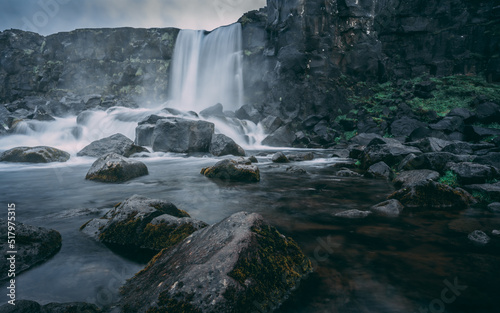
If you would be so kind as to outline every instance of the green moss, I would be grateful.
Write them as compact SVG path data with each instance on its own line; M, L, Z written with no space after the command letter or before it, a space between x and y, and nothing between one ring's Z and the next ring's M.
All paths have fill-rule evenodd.
M255 311L254 301L258 301L262 309L268 311L287 296L287 293L297 285L298 280L313 270L310 262L303 254L298 246L291 238L287 238L282 235L273 227L267 225L263 225L258 227L252 227L257 242L253 249L248 249L242 252L234 268L228 275L236 280L244 290L243 295L229 288L225 293L223 297L236 303L235 312L251 312Z
M488 204L492 202L494 202L493 201L490 196L486 193L479 191L474 191L473 190L472 195L480 204Z
M444 176L443 176L439 179L439 183L441 183L449 186L454 188L459 186L458 179L455 173L451 171L447 171Z
M160 225L147 224L141 236L140 240L144 243L145 247L154 250L159 250L171 247L179 242L183 240L197 230L190 224L183 224L179 226L175 225L159 224Z
M357 135L358 134L358 130L352 130L354 131L346 132L344 134L345 138L347 141L351 139Z

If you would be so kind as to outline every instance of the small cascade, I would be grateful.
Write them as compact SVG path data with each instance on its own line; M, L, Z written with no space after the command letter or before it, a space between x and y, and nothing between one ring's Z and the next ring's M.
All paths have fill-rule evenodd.
M236 23L231 25L219 28L207 34L204 30L181 30L177 38L172 62L170 85L170 95L172 106L181 110L193 110L198 112L220 102L227 110L236 110L242 106L243 100L242 43L241 24Z

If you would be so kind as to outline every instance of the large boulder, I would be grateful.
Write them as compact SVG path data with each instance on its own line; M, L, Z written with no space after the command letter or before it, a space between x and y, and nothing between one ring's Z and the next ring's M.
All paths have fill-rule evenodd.
M429 180L436 181L440 178L440 175L437 171L427 170L413 170L401 172L393 181L393 182L397 188L406 187L424 181L424 182Z
M395 165L402 161L407 155L412 154L421 154L421 151L417 148L413 147L405 146L399 143L393 142L385 144L371 144L375 141L372 141L366 148L363 152L361 159L362 164L364 168L367 168L373 164L383 161L388 165L391 166Z
M500 121L500 107L498 104L491 102L484 102L486 103L479 104L476 108L476 118L478 122L486 124Z
M500 152L494 152L481 156L479 156L473 160L475 161L473 162L486 165L490 165L500 169Z
M158 252L163 249L173 246L194 232L208 225L203 222L192 219L187 212L179 209L173 204L167 201L155 199L151 199L137 195L134 195L118 205L111 210L102 217L91 220L82 226L81 230L88 235L106 244L131 249L146 249Z
M435 182L431 180L422 181L406 187L395 192L389 196L389 199L395 199L401 202L406 208L421 209L442 209L459 210L468 208L470 204L474 203L473 197L463 189L450 187L450 186Z
M366 177L373 178L379 178L392 179L393 175L393 173L390 167L385 163L381 161L369 167L365 175Z
M404 170L428 169L443 173L445 172L446 166L449 162L453 162L457 163L462 162L468 162L475 158L467 155L457 155L445 152L434 152L422 154L408 161L404 166Z
M36 147L18 147L8 150L4 152L0 155L0 162L15 162L38 163L66 162L70 158L70 154L64 151L51 147L41 146Z
M128 157L135 153L144 152L148 152L148 150L140 146L136 146L132 140L122 134L118 133L113 135L93 142L87 146L77 153L77 156L101 157L108 154L113 153L127 157Z
M287 158L287 157L283 152L276 152L272 157L272 162L275 163L287 163L291 161Z
M152 137L152 145L154 151L182 153L201 152L209 152L210 146L214 132L214 124L209 122L184 119L180 118L175 118L173 119L162 119L157 121Z
M7 240L8 234L8 225L6 220L0 220L0 225L4 225L0 229L0 238L4 239L1 247L5 254L2 262L0 262L0 281L8 280L9 276L10 265L12 262L8 259L11 255L6 251L17 251L14 258L15 270L16 275L46 261L56 254L60 250L62 243L62 238L59 232L45 228L37 227L16 222L15 229L15 244L10 247Z
M141 124L136 127L135 132L136 135L135 140L135 144L139 146L151 146L153 145L152 141L153 135L155 129L155 125L149 124Z
M111 153L98 159L93 163L86 176L87 180L112 183L124 182L137 177L148 175L148 170L146 165L142 162L126 158L115 153Z
M254 165L239 164L238 162L229 159L225 159L216 163L214 166L202 169L200 173L209 178L223 180L227 181L250 182L260 182L260 173L258 167Z
M410 135L415 129L422 127L426 127L426 124L418 120L406 117L402 117L402 118L397 120L392 123L390 127L391 129L391 134L396 137L406 137Z
M245 156L245 152L243 148L234 142L234 140L227 136L222 134L214 134L211 141L209 151L212 155L217 156L231 155L238 156Z
M476 184L468 185L464 186L464 190L465 189L473 194L476 198L485 202L500 201L500 183L499 182L491 184Z
M215 105L205 109L200 112L200 115L205 118L214 117L225 117L223 110L223 105L219 103L218 103Z
M464 185L471 184L480 184L494 179L499 176L498 170L494 167L489 165L485 165L469 162L462 162L460 163L451 163L447 165L447 169L453 172L457 177L459 182Z
M432 152L439 152L448 145L452 144L453 142L448 141L437 138L431 137L427 137L414 142L407 143L407 145L415 147L419 149L423 152L425 153Z
M122 289L123 298L121 302L122 310L126 312L196 312L215 313L238 312L242 313L255 311L255 302L259 303L262 310L269 312L284 301L300 280L313 270L311 264L293 240L282 235L273 227L266 224L261 216L242 212L233 215L216 224L196 232L171 249L164 250L151 261L148 266L125 284Z
M296 138L295 132L288 125L284 125L279 128L274 132L270 135L265 138L262 142L263 145L277 147L290 147Z
M449 134L455 132L463 132L464 128L464 122L462 118L457 116L447 116L441 120L437 123L429 125L429 128L433 130L442 131L447 134Z
M50 303L42 306L38 303L34 301L26 300L16 300L15 305L7 304L0 306L0 312L5 313L68 313L72 312L77 313L100 313L103 311L94 304L85 303L81 302L65 303Z

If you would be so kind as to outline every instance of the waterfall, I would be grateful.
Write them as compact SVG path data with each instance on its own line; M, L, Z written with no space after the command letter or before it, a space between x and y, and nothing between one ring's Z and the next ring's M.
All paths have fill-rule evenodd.
M241 107L243 103L242 50L241 24L237 23L229 26L221 27L207 34L204 30L181 30L177 38L172 62L170 81L170 95L172 106L182 110L193 110L197 112L221 102L226 110L236 110Z

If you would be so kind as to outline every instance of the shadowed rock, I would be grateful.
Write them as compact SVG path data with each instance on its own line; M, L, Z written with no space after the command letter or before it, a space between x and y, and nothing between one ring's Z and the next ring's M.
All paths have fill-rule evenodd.
M234 142L234 140L227 136L222 134L213 134L211 142L209 151L212 155L217 156L231 155L238 156L245 156L245 152L243 148Z
M227 159L218 162L214 166L202 169L200 173L209 178L223 180L228 181L251 182L260 182L260 172L257 166L253 165L248 165L240 164L233 160Z
M18 147L8 150L4 152L0 155L0 162L15 162L38 163L66 162L70 158L70 154L61 150L55 148L42 146L36 147Z
M113 183L124 182L140 176L148 175L148 170L145 164L139 161L129 159L115 153L111 153L96 160L92 165L87 174L85 179L95 181Z
M148 152L148 150L142 147L134 145L134 142L127 137L119 133L93 142L87 146L77 153L78 156L101 157L108 154L113 153L127 157L128 157L135 153L144 152Z
M122 289L123 298L121 304L122 310L126 312L202 312L206 313L233 312L254 312L254 302L258 301L266 312L274 310L275 306L284 301L290 292L312 269L310 261L305 257L293 240L282 235L273 227L266 224L259 214L242 213L235 214L216 224L196 232L171 249L164 250L153 259L147 267L126 283Z
M401 173L395 178L393 182L397 188L410 186L417 183L424 181L432 180L434 181L438 180L440 176L438 172L430 170L412 170L410 171L406 171Z

